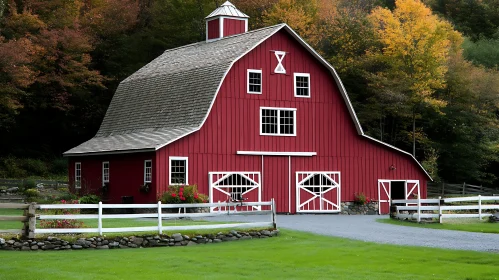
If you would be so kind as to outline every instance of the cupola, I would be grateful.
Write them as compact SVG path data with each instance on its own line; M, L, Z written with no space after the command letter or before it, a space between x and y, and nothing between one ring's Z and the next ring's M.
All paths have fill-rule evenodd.
M233 35L240 34L244 33L248 31L248 22L249 16L245 14L239 10L231 3L227 1L219 7L206 17L206 36L207 40L213 40Z

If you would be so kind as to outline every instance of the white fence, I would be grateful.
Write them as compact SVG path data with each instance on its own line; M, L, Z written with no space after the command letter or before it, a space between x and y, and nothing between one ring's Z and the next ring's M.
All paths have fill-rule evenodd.
M481 219L492 215L491 213L483 213L487 210L495 210L499 211L499 196L479 196L438 199L419 199L397 200L392 200L392 205L397 204L405 204L405 206L396 206L396 211L395 216L400 219L413 219L420 222L422 218L438 218L441 224L444 218L477 218ZM464 210L468 212L475 212L473 213L453 213L450 211L459 211ZM469 203L476 202L476 204L447 205L454 203L464 203ZM495 201L495 204L483 204L487 201ZM409 213L400 213L406 211Z
M36 216L38 220L73 220L98 219L98 228L34 228L34 234L61 233L97 233L101 235L104 233L139 232L156 231L160 234L164 231L198 230L207 229L246 228L276 228L276 212L274 199L268 202L210 203L184 204L163 204L159 202L156 204L102 204L102 201L97 204L61 204L39 205L38 209L98 209L98 214L83 214L47 215L41 214ZM163 226L163 219L168 218L195 218L212 217L230 215L269 215L269 222L236 223L172 226ZM111 228L103 228L103 222L107 219L129 219L132 218L157 218L157 226L133 227ZM155 209L157 213L129 214L103 214L103 209ZM211 207L218 207L219 211L208 213L186 213L185 208L205 208L209 209ZM269 206L270 210L256 211L234 211L234 209L246 207L244 206ZM184 213L163 213L163 209L184 209Z

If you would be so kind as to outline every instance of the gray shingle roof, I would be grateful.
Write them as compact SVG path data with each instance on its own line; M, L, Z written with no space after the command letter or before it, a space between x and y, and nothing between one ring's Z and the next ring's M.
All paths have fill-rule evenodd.
M100 128L95 137L64 153L66 155L73 155L93 153L134 151L139 150L156 149L199 129L207 115L212 102L225 75L235 61L239 58L286 25L282 24L212 41L197 43L166 51L160 56L130 76L120 83L108 109Z

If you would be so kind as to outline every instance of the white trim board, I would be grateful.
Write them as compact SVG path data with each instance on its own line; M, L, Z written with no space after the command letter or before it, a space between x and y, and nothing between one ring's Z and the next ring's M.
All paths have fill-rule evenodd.
M318 154L315 152L281 152L261 151L237 151L237 153L235 154L242 155L247 155L276 156L297 156L308 157L315 156Z

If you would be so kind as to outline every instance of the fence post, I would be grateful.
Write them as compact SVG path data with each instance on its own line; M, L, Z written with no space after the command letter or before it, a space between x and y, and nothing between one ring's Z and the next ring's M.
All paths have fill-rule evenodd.
M420 207L421 207L420 197L418 195L417 206L417 214L418 216L417 218L418 224L421 220L421 211Z
M439 205L438 203L439 207L439 223L442 223L442 217L443 219L442 215L442 211L441 206L442 198L443 197L439 196Z
M273 228L276 229L277 229L276 224L276 215L275 202L274 198L271 199L272 203L272 218Z
M478 195L479 209L478 208L479 212L479 219L482 220L482 206L481 199L481 195Z
M28 210L28 228L27 237L29 238L33 238L35 237L36 223L36 203L33 202L29 205Z
M158 228L159 234L162 234L162 214L161 201L158 201Z
M463 186L462 194L465 195L466 184L464 181Z
M103 233L102 226L102 202L100 201L98 205L98 228L99 234L101 237Z

